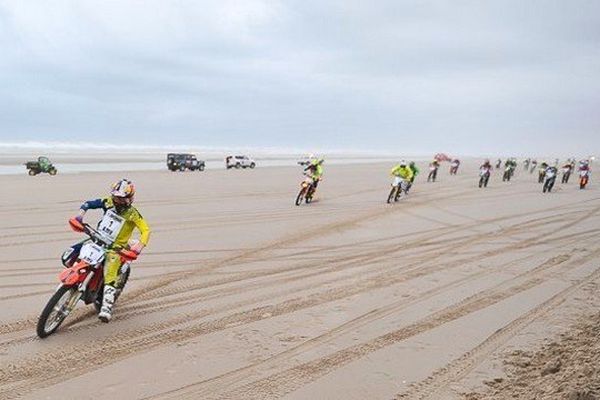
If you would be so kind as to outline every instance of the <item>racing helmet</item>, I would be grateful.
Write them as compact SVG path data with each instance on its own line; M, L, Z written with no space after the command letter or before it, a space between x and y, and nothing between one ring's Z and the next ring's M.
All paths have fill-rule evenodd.
M118 211L128 208L133 203L133 199L135 192L135 187L133 183L129 180L124 178L120 180L113 184L110 193L113 203Z

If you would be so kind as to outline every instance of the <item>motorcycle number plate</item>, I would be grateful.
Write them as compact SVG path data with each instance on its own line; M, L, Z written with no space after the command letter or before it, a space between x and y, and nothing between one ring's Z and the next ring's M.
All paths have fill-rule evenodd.
M104 248L93 243L86 243L81 249L79 258L84 261L92 265L98 264L102 261L105 252Z
M120 232L122 227L124 223L124 219L112 211L110 210L105 213L98 226L98 231L104 238L109 240L110 242L114 242Z

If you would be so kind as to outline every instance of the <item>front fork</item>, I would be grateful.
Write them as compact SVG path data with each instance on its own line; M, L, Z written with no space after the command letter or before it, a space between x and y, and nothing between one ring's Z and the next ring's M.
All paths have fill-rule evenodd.
M87 289L89 283L95 274L93 269L86 277L82 283L78 286L76 291L72 293L72 294L67 303L61 312L66 318L70 313L75 307L77 303L83 296ZM63 285L59 285L56 290L62 286Z

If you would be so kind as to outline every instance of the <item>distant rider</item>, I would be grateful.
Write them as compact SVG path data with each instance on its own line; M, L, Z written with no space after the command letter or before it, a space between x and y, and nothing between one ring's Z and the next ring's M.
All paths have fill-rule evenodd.
M569 178L572 172L572 165L570 160L569 160L561 167L563 174L562 179L562 183L568 183Z
M118 250L124 248L128 248L128 243L136 227L140 233L140 241L129 249L139 254L148 243L150 232L148 224L136 208L132 206L135 193L135 188L132 182L126 179L122 179L114 184L110 193L110 197L87 201L82 204L78 215L72 219L82 224L85 213L91 209L102 209L104 213L100 226L105 219L109 218L108 226L116 226L119 231L104 231L111 236L115 237L114 241L106 255L104 269L104 283L103 302L98 316L101 321L107 322L111 320L116 289L115 285L122 262ZM118 217L111 217L114 212Z
M532 160L531 164L530 173L533 173L536 168L538 163L536 159Z
M397 186L400 188L397 190L404 188L406 193L406 189L411 181L414 180L414 174L412 169L407 165L406 161L403 160L391 170L391 175L395 178L394 181L393 186Z
M587 160L583 160L579 162L579 165L578 169L581 173L581 171L586 171L589 175L590 170L589 161Z
M430 170L427 180L428 182L432 180L435 182L437 174L437 171L440 166L440 162L436 159L435 159L429 164Z
M456 175L459 167L460 165L460 160L458 159L454 159L451 161L450 174L452 175Z
M543 161L539 164L538 173L538 181L539 183L543 183L545 178L546 172L547 169L549 165L544 161Z
M413 174L413 175L408 184L406 188L405 193L409 194L408 193L412 186L416 177L420 172L420 171L413 160L409 164L409 168L410 168Z
M316 190L319 182L322 178L323 174L323 169L322 165L325 161L323 159L319 159L311 156L310 161L308 165L304 170L306 175L312 179L313 191L313 195Z
M480 169L484 169L490 172L491 172L492 168L493 168L491 164L489 159L485 159L483 163L480 167Z

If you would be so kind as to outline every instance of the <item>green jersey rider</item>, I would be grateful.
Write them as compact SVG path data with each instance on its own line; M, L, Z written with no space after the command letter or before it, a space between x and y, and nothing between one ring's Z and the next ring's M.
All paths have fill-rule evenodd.
M413 174L413 175L408 184L405 191L408 195L408 193L413 184L416 177L420 172L420 171L413 160L409 164L409 168L412 170Z

